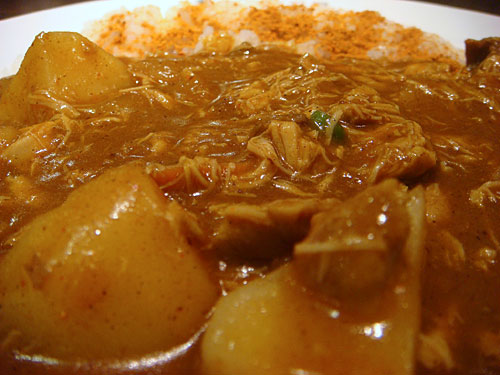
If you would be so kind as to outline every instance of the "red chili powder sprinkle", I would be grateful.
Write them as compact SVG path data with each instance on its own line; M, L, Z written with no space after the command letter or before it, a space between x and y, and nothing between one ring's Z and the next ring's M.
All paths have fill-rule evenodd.
M229 7L233 7L231 14L237 14L236 19L229 20L215 13L211 1L195 5L186 4L179 9L173 18L163 25L154 25L145 20L140 25L146 31L131 43L126 37L129 30L128 20L134 13L127 11L111 16L106 20L104 28L98 36L97 43L112 52L120 51L140 57L148 53L175 52L182 54L193 49L207 26L213 27L214 35L235 34L242 30L252 30L259 38L261 43L272 42L293 42L298 44L314 40L316 53L321 56L330 58L341 57L367 58L379 48L390 60L403 60L410 59L443 61L457 63L459 56L454 48L416 28L407 28L393 22L389 22L377 12L371 11L356 12L352 11L343 12L314 5L310 7L302 5L270 5L259 7L246 7L234 2L225 3Z

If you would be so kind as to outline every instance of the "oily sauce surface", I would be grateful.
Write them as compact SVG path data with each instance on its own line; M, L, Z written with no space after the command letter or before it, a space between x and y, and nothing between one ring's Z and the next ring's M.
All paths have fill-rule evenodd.
M5 255L12 246L10 238L35 217L60 205L73 190L102 174L105 170L129 163L138 163L152 175L168 199L176 200L199 221L204 238L199 246L205 265L226 293L269 272L290 259L296 238L272 259L244 259L212 250L221 216L212 207L223 204L261 204L279 199L312 197L344 200L388 177L396 177L411 187L421 185L426 189L427 215L426 261L423 271L421 330L423 334L438 332L448 344L453 357L452 373L487 373L500 370L500 267L497 260L500 243L498 202L500 185L500 155L497 148L500 135L500 79L497 71L487 71L478 67L458 70L443 63L411 61L404 63L378 62L348 59L326 62L277 47L254 48L244 45L227 54L205 53L187 57L166 55L151 57L142 61L126 60L136 80L136 86L121 90L111 97L94 105L75 106L79 116L63 118L63 125L48 132L47 140L28 167L13 165L5 160L0 161L0 250ZM322 148L314 158L307 154L286 160L282 157L276 163L262 164L264 157L249 147L251 139L263 135L273 121L295 123L303 137ZM175 360L152 369L115 369L116 373L196 372L199 364L199 349L196 345ZM311 125L310 116L315 109L335 115L347 134L343 140L330 139ZM16 373L64 373L69 368L10 359L7 355L0 368ZM435 163L414 152L415 136L425 140L420 147L435 153ZM98 365L88 364L72 370L76 373L110 373ZM179 177L182 171L194 164L203 177ZM381 149L390 142L399 142L401 153L395 156ZM440 373L440 369L419 365L418 373ZM401 167L405 157L419 159ZM211 174L217 167L222 177ZM229 169L235 177L225 179ZM406 135L400 126L413 131Z

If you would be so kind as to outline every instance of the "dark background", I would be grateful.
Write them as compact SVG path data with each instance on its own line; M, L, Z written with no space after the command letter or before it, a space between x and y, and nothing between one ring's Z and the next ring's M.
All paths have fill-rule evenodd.
M0 0L0 19L11 17L22 14L35 11L73 3L81 2L81 0ZM426 2L446 5L484 12L492 14L500 15L500 0L431 0Z

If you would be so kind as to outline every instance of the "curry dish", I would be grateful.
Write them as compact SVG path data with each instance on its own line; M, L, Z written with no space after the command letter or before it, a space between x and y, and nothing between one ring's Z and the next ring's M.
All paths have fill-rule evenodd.
M500 372L500 212L498 208L500 197L500 44L497 38L467 42L467 67L440 61L399 61L341 58L326 61L284 46L240 44L228 51L215 41L204 51L188 56L160 54L140 59L114 57L77 33L41 33L30 48L17 75L0 81L0 374L426 374L491 374Z

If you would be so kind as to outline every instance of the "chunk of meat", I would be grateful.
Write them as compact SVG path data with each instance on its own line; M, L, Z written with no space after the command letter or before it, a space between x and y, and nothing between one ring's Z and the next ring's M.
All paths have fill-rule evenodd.
M417 359L420 365L434 373L438 373L449 372L456 368L460 361L453 349L453 343L457 343L457 335L460 331L464 321L459 309L456 304L452 303L439 310L439 316L435 316L431 324L420 332L418 340L417 353Z
M6 182L9 189L10 197L14 199L9 201L16 201L21 204L25 205L29 205L39 207L45 202L49 200L46 192L40 187L35 185L33 181L29 178L23 175L10 175L5 178L5 182Z
M279 89L277 85L271 85L271 88L265 81L255 81L250 85L241 90L238 96L237 105L246 115L250 115L253 113L264 110L272 110L270 105L273 99L279 97Z
M291 254L294 244L304 238L308 231L311 217L315 214L338 204L337 199L325 199L313 198L309 199L283 199L260 205L246 204L226 204L211 206L210 211L214 214L217 226L214 232L211 248L221 254L248 259L272 259L281 255Z
M453 359L450 348L444 334L440 330L436 330L427 334L420 334L419 338L418 353L418 360L426 369L443 369L449 371L455 366L455 362Z
M464 247L460 240L458 239L452 234L447 230L440 230L435 236L434 240L438 244L441 251L437 254L433 254L433 256L438 256L442 262L452 269L462 269L465 265L466 259L466 255Z
M272 121L266 131L260 135L249 140L247 147L249 151L263 158L269 159L279 168L284 172L290 175L296 172L303 172L308 169L320 154L325 154L318 142L306 137L300 128L295 122L283 121Z
M500 55L500 37L491 37L479 40L467 39L465 42L466 48L465 52L466 56L466 62L467 66L483 68L487 65L489 66L494 64L487 64L488 60L492 60L494 59L497 63L493 65L498 65L498 59Z
M374 152L376 157L376 163L372 166L368 180L371 184L384 178L391 177L411 178L420 176L436 164L436 155L430 143L424 136L420 125L415 122L407 120L400 123L387 124L375 130L369 135L374 138L376 144Z
M421 189L407 193L396 181L392 180L373 188L330 210L316 215L308 239L296 246L295 257L291 262L261 279L254 280L222 297L217 304L202 341L202 365L206 374L280 374L299 372L304 373L339 374L414 374L415 344L419 330L420 303L419 292L425 208ZM328 291L326 296L316 288L304 288L303 275L296 271L304 265L306 257L319 258L323 255L339 260L339 253L356 254L400 252L389 272L393 282L381 291L351 299L354 303L329 299L335 292ZM334 267L327 271L316 268L314 280L317 274L331 274ZM352 262L344 265L356 268L357 264ZM329 284L330 289L337 287ZM365 272L373 271L369 267Z
M310 231L305 240L295 246L293 263L304 283L321 294L335 298L364 298L384 290L399 278L409 265L419 269L420 265L420 253L424 234L422 218L424 214L423 193L420 189L410 194L395 180L387 180L376 186L368 189L333 209L318 214L313 217Z
M345 125L351 146L346 148L343 160L346 166L356 174L361 174L368 182L372 184L389 177L410 178L417 177L424 173L436 164L436 155L431 144L424 135L421 126L417 123L407 119L402 116L398 105L393 102L383 99L375 89L365 86L360 86L349 91L335 104L329 107L329 113L335 113L336 119ZM362 163L356 162L361 159Z
M42 157L49 153L54 151L68 138L72 131L72 122L63 120L63 116L54 116L53 120L25 127L19 130L20 135L13 140L4 150L0 152L0 157L13 165L18 169L25 172L29 172L35 163Z
M13 246L0 263L0 344L24 354L37 354L71 361L76 360L129 358L169 349L186 341L201 328L217 296L217 289L190 245L190 237L197 235L195 222L176 202L168 203L154 182L139 167L127 165L108 172L73 192L61 206L36 218L14 237Z
M444 224L448 223L451 218L452 213L449 202L447 197L441 190L438 183L434 183L426 187L425 191L426 211L426 216L428 224Z

